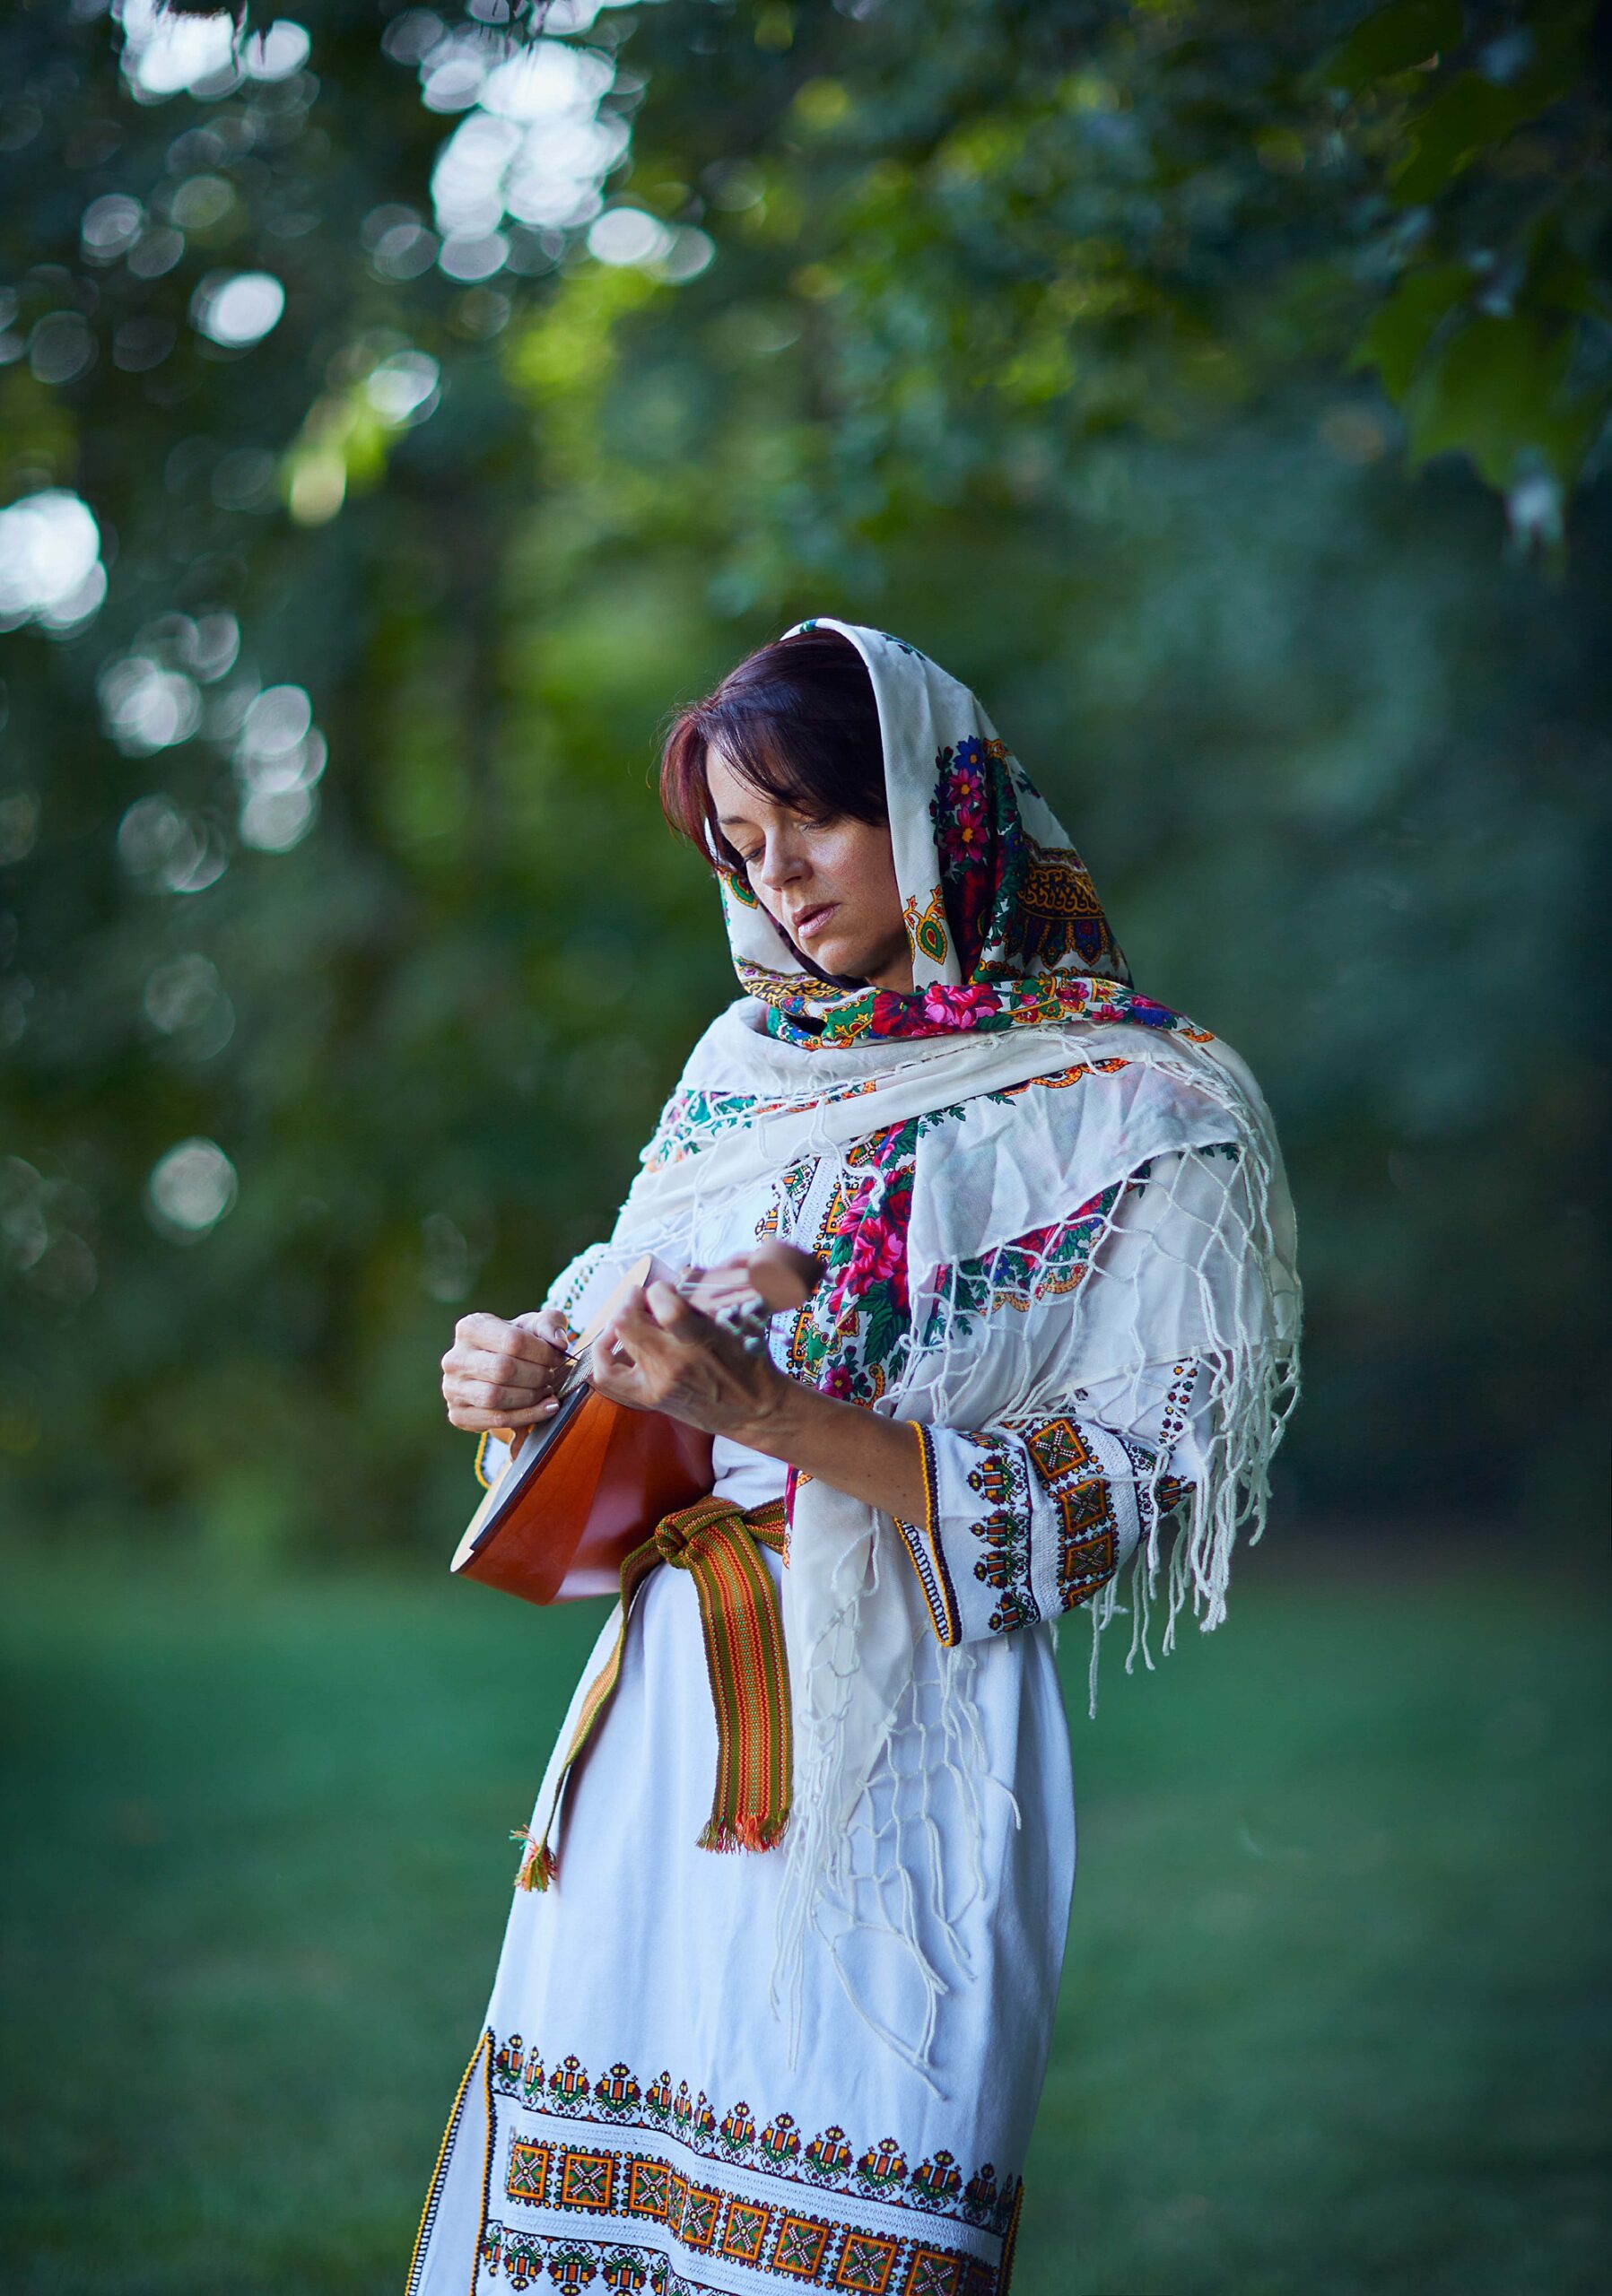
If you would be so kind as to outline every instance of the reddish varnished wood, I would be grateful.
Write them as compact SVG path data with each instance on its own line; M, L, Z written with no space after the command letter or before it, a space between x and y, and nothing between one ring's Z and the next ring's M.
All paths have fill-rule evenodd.
M622 1561L663 1517L710 1490L711 1438L661 1413L632 1411L590 1391L582 1399L563 1434L527 1479L492 1537L460 1567L461 1574L535 1603L545 1604L617 1592Z
M536 1465L520 1474L527 1435L473 1519L451 1566L457 1573L540 1605L617 1592L622 1562L665 1516L708 1492L711 1486L711 1438L663 1413L629 1409L588 1388L563 1410L556 1425L534 1431L542 1447ZM789 1247L772 1243L753 1254L754 1293L728 1269L692 1297L711 1312L756 1293L776 1312L804 1302L821 1273L821 1264ZM644 1282L649 1269L648 1261L631 1273L623 1292ZM621 1295L618 1292L594 1328L602 1328Z

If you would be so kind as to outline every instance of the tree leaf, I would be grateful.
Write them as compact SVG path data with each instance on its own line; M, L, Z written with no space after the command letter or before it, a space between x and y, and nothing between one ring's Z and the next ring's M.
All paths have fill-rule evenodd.
M1599 276L1591 262L1571 241L1569 231L1581 236L1590 202L1579 199L1555 212L1547 212L1535 227L1529 256L1526 296L1531 305L1612 319L1612 300L1606 282Z
M1411 461L1418 465L1443 451L1465 452L1488 483L1502 491L1512 483L1523 458L1536 455L1565 483L1574 478L1602 412L1596 400L1567 396L1564 387L1573 349L1572 333L1528 314L1477 317L1451 335L1425 363L1407 402Z
M1353 364L1375 366L1390 396L1397 401L1405 397L1434 332L1465 296L1473 278L1468 265L1457 262L1425 266L1405 273L1392 296L1373 317L1355 353Z
M1536 116L1559 93L1559 84L1535 75L1509 86L1500 85L1474 72L1462 73L1433 98L1416 123L1407 153L1390 177L1395 196L1406 204L1420 205L1433 199L1482 152L1503 143L1521 122Z
M1464 18L1460 0L1394 0L1369 17L1310 74L1311 86L1337 88L1352 94L1371 82L1413 69L1435 55L1457 47L1464 33Z

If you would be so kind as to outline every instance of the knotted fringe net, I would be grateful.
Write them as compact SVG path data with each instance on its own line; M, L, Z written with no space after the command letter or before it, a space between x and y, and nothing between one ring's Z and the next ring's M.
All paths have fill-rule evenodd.
M915 1335L904 1365L877 1407L893 1415L959 1429L1006 1428L1065 1414L1104 1426L1124 1442L1140 1527L1132 1559L1091 1597L1090 1709L1095 1710L1100 1644L1116 1619L1129 1615L1126 1670L1152 1665L1154 1619L1163 1599L1162 1653L1173 1648L1177 1621L1189 1605L1203 1631L1222 1622L1237 1537L1256 1544L1266 1524L1272 1457L1297 1398L1300 1300L1285 1174L1268 1110L1233 1055L1129 1030L1127 1057L1179 1080L1201 1112L1194 1142L1166 1137L1115 1173L1048 1170L1045 1200L1012 1234L984 1234L970 1265L1038 1227L1056 1225L1126 1172L1075 1284L1049 1241L1015 1258L1013 1279L980 1318L964 1304L963 1267L909 1268ZM785 1588L795 1710L795 1787L778 1921L771 2004L788 2022L790 2065L797 2063L806 1935L823 1938L855 2015L939 2094L929 2058L939 2001L970 1973L961 1921L983 1889L983 1793L1008 1789L989 1777L972 1648L934 1645L893 1529L869 1507L835 1549L812 1535L810 1490L801 1490ZM625 1231L569 1272L569 1299L597 1296L635 1254L651 1248L672 1261L700 1258L733 1193L731 1182L707 1193L700 1152L681 1166L664 1224L641 1183ZM911 1087L910 1072L863 1075L852 1095L820 1092L770 1112L754 1129L779 1141L775 1173L823 1161L849 1183L847 1097L861 1104L863 1132L878 1126L881 1087ZM917 1975L926 2007L916 2036L893 2031L850 1979L839 1947L853 1928L890 1936ZM1161 1440L1161 1400L1183 1366L1192 1370L1189 1422ZM869 1692L869 1649L890 1647L893 1613L902 1619L902 1657ZM787 1211L780 1231L812 1248L819 1239L794 1229ZM963 1894L948 1903L946 1875L962 1870Z

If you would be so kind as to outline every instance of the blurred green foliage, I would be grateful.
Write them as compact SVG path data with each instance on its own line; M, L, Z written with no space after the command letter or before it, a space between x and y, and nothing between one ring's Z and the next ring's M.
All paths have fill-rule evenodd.
M7 1303L0 1382L4 1488L31 1521L149 1526L244 1552L451 1537L467 1506L468 1445L442 1423L437 1361L466 1306L534 1306L556 1264L606 1222L688 1043L731 987L711 890L660 825L647 779L665 713L797 614L837 611L908 633L971 683L1077 833L1142 983L1237 1043L1270 1091L1294 1168L1310 1298L1309 1388L1282 1470L1311 1508L1520 1506L1553 1523L1593 1478L1607 1259L1591 1206L1607 1099L1595 1057L1608 825L1606 66L1581 6L1097 4L1097 0L858 0L843 7L555 0L544 22L330 1L215 40L219 21L31 0L1 28L0 596L9 719L0 782L0 1027L8 1068L0 1181ZM33 609L4 564L18 509L78 503L97 521L100 562ZM59 522L39 581L73 557Z

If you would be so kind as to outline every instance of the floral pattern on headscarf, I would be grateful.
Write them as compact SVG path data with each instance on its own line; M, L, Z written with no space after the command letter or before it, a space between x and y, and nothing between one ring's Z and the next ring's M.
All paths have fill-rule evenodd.
M913 962L914 990L907 996L872 987L838 988L809 974L742 879L725 874L722 889L732 950L741 986L767 1007L767 1031L805 1048L989 1031L1088 1018L1170 1030L1186 1026L1172 1010L1137 995L1084 864L1054 814L998 736L975 696L909 644L863 626L823 619L799 624L788 636L813 629L836 631L858 648L868 669L879 712L893 859Z

